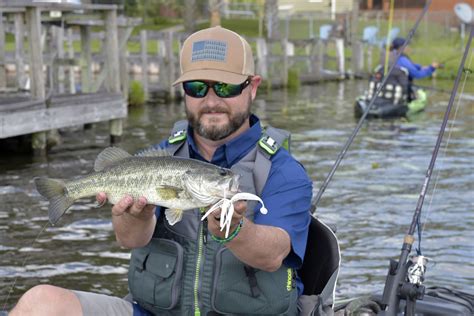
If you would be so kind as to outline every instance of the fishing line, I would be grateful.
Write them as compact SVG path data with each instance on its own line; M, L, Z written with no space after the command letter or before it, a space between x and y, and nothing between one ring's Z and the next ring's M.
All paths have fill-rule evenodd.
M325 179L316 196L311 203L311 213L315 212L322 195L326 189L334 174L336 170L340 164L346 153L356 136L365 120L377 97L381 91L393 70L397 67L397 62L399 58L411 40L422 19L428 10L432 0L427 0L425 5L421 13L416 21L414 26L409 32L408 36L403 44L397 51L394 61L389 70L384 76L374 95L361 116L354 130L348 139L343 147L329 173Z
M410 227L407 235L412 236L415 231L415 228L418 228L418 237L421 238L420 223L420 217L421 211L428 186L434 167L441 143L446 127L460 81L461 76L465 69L464 68L465 62L467 57L474 32L474 28L471 28L470 36L467 42L466 47L458 71L454 84L453 88L443 120L440 129L436 143L433 152L429 166L426 172L425 180L421 190L420 194Z
M462 97L464 93L466 83L470 73L469 71L464 71L466 74L463 82L461 86L461 92L458 98L457 103L449 129L447 140L443 150L443 154L440 162L440 166L437 172L433 187L433 189L428 206L428 208L421 229L418 234L418 247L417 252L421 253L421 239L423 234L425 230L425 227L428 222L432 207L433 202L437 188L437 186L443 164L445 160L447 152L447 149L449 145L453 130L454 123L456 122L457 117L461 102ZM473 56L473 54L471 54L469 62L468 69L471 67ZM417 229L420 230L420 227Z
M415 229L418 228L418 237L420 238L421 234L420 225L420 216L424 200L441 144L451 110L453 106L462 73L465 72L464 65L467 57L474 32L474 28L471 28L470 34L457 74L449 101L442 122L428 168L427 167L425 178L409 229L404 238L403 243L398 261L392 261L385 284L382 299L382 303L385 307L385 311L384 315L391 316L398 315L399 306L401 300L405 300L407 305L410 301L413 307L418 295L418 291L425 288L416 288L417 283L406 282L409 262L408 260L414 241L414 237ZM410 291L415 291L414 296L408 293ZM415 258L425 258L421 254Z
M6 298L3 305L2 310L6 310L6 306L8 301L15 286L18 278L18 274L16 275L14 279L12 285L11 285ZM40 236L44 231L49 224L49 221L47 221L38 234L30 246L33 246L37 241ZM23 261L23 262L20 268L24 268L26 264L26 263L30 256L27 255Z

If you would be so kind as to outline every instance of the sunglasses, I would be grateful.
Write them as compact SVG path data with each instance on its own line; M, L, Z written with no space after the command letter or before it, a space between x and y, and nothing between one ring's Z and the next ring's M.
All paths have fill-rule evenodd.
M216 95L221 98L229 98L234 97L240 95L245 88L251 83L251 79L250 76L247 80L240 84L231 84L220 82L211 83L202 81L189 81L183 82L183 88L186 94L194 98L204 98L208 92L211 87Z

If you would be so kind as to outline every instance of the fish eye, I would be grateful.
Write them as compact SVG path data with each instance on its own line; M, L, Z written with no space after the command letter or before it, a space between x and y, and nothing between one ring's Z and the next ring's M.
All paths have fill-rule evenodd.
M227 170L223 168L220 168L219 171L219 175L224 176L228 174Z

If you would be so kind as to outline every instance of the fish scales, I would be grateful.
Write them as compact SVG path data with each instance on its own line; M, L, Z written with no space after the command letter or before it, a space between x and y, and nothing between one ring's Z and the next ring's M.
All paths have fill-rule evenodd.
M226 196L231 196L238 191L238 175L233 174L230 170L192 159L167 156L131 156L120 148L106 148L98 157L95 166L96 171L88 175L68 181L44 178L35 178L35 183L39 192L50 200L49 213L51 222L55 223L77 199L95 195L99 192L105 192L110 202L115 204L125 195L129 195L136 199L141 196L145 197L149 204L159 205L175 211L180 211L197 207L208 206ZM147 155L154 154L148 151Z

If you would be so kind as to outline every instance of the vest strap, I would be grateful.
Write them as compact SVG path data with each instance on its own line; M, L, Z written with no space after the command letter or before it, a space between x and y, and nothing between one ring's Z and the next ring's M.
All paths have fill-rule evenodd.
M290 132L270 126L267 126L264 131L262 136L258 142L259 148L263 149L263 151L266 155L267 158L275 154L282 146L289 151L290 145Z
M186 120L182 120L177 122L176 122L173 127L170 137L169 136L168 141L170 144L174 144L182 142L187 138L187 130L188 124Z

